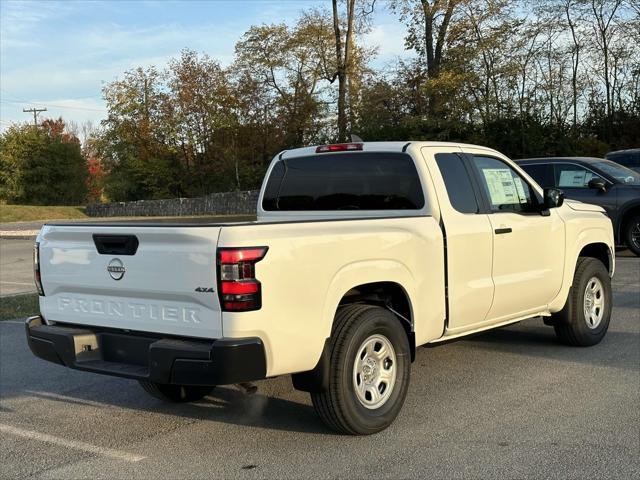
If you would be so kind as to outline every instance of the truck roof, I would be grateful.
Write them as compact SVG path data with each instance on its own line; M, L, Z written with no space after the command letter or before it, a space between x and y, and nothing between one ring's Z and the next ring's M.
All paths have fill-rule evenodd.
M483 146L454 142L422 141L392 141L384 142L345 142L348 143L357 143L363 145L362 151L395 152L400 152L404 151L410 146L415 146L419 147L423 146L438 147L450 146L461 147L471 147L491 151L492 149ZM286 150L280 153L279 158L288 158L302 156L316 155L316 149L319 145L310 146Z

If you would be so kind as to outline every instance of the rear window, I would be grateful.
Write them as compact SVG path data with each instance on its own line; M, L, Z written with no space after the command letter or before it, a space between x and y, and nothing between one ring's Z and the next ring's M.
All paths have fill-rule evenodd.
M319 155L286 159L278 162L274 167L268 180L263 200L263 209L267 211L316 211L339 210L415 210L424 207L424 198L418 174L413 160L407 153L359 152Z

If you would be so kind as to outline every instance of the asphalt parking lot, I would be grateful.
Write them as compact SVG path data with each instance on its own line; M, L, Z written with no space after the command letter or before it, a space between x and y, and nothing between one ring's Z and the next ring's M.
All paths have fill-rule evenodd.
M146 395L134 381L69 370L33 357L26 344L21 322L0 322L0 478L277 478L334 478L338 477L437 478L640 478L640 258L619 258L614 283L615 307L609 333L601 344L590 348L569 348L556 343L552 329L535 319L437 348L420 348L412 370L412 380L405 408L391 428L375 436L357 438L334 435L317 420L306 394L293 390L288 377L261 382L257 394L249 397L233 387L221 387L203 401L189 405L168 405Z

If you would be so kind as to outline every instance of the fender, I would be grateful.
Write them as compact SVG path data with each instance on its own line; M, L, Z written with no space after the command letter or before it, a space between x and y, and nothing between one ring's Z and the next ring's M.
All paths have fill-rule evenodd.
M407 286L414 285L413 276L407 267L398 261L387 259L376 259L353 262L344 266L333 276L326 295L322 318L325 338L322 350L319 352L316 366L311 371L292 374L293 387L299 390L318 393L323 391L327 388L329 380L330 340L335 314L343 297L352 289L360 285L383 282L390 282L398 284L405 292L408 298L412 319L415 319L414 305L412 292L408 291ZM413 331L415 325L412 321L411 330L411 336L416 335Z
M409 268L400 262L390 259L373 259L349 263L338 270L330 282L325 299L322 318L325 337L330 337L334 317L340 302L347 292L357 286L371 283L384 282L391 282L396 283L402 287L406 293L409 300L412 316L414 320L419 313L415 311L416 305L414 301L415 295L413 289L416 282Z
M565 258L565 265L561 290L554 299L550 301L548 306L550 313L555 313L561 310L564 306L568 297L570 289L572 285L579 254L583 248L590 244L603 243L609 246L610 270L610 276L614 275L615 253L611 251L613 243L612 230L608 230L600 227L592 227L580 231L574 238L576 239L573 245L567 245L567 250ZM571 238L571 235L567 232L567 238Z

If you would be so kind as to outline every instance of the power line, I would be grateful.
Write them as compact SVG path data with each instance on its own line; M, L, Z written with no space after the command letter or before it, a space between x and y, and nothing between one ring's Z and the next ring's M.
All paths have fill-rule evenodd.
M76 110L91 111L106 113L108 111L105 109L99 109L86 107L74 106L67 106L55 104L48 103L36 102L42 105L45 105L49 107L56 108L72 110ZM1 103L15 104L26 103L24 101L0 100Z
M32 108L30 109L23 109L23 112L28 113L33 113L34 121L34 127L37 128L37 115L41 112L47 111L46 107L41 109L36 108Z

